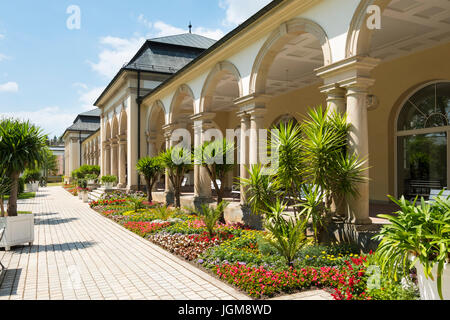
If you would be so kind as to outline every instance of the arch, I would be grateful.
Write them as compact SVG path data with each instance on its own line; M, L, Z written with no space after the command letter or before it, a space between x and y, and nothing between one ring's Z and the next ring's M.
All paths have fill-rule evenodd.
M158 116L162 113L164 116L164 121L163 125L165 125L166 124L165 109L163 102L159 100L156 101L156 102L152 104L148 110L147 117L147 127L146 129L148 133L152 128L156 126L156 122L158 118Z
M116 115L115 114L112 120L112 123L111 138L112 139L116 138L119 133L119 122Z
M111 128L111 124L110 121L107 121L106 126L106 130L105 141L109 141L107 140L111 139L112 132Z
M125 110L122 110L119 117L119 134L121 135L125 135L127 132L127 114Z
M295 123L299 123L298 119L293 115L289 113L288 113L281 115L276 118L275 119L271 124L272 125L268 128L271 129L277 127L282 123L289 123L287 122L292 121Z
M416 193L426 197L428 192L427 188L417 188L417 181L423 180L430 184L430 188L438 189L442 187L448 187L450 182L450 159L448 151L436 153L436 140L441 146L446 138L446 148L450 151L450 141L449 137L450 129L449 123L450 115L450 80L431 80L422 82L408 89L398 98L391 111L389 119L389 149L390 159L389 172L394 177L390 181L390 192L398 196L414 197ZM432 170L431 162L422 162L421 158L426 159L427 154L430 159L439 160L440 165ZM438 115L442 121L433 125L426 122L432 115ZM437 96L448 97L446 101L439 100ZM427 146L423 149L419 148L420 145ZM439 170L447 171L438 174ZM438 181L443 185L437 186ZM440 108L436 107L440 101ZM418 154L414 153L420 150Z
M359 55L366 55L370 52L371 42L374 30L369 30L366 23L367 11L370 6L375 5L379 6L382 13L392 0L365 0L360 3L357 8L350 24L349 29L347 36L346 47L346 58Z
M196 113L195 112L195 97L192 90L188 85L184 84L183 83L176 91L172 100L169 113L169 123L173 123L177 120L174 116L176 113L180 111L179 109L185 98L188 97L192 99L192 114Z
M200 113L207 111L206 107L211 101L213 93L220 81L222 76L227 73L232 75L236 79L238 83L238 89L239 95L237 98L243 96L243 90L241 74L237 68L234 64L228 61L223 61L218 63L214 66L208 75L205 81L202 89L200 105Z
M327 34L320 25L308 19L300 18L295 18L282 24L271 34L262 47L255 60L252 70L250 82L250 93L263 94L265 93L265 83L270 67L275 59L278 52L281 48L293 38L305 33L310 33L319 41L322 49L324 65L328 65L333 62L331 48Z

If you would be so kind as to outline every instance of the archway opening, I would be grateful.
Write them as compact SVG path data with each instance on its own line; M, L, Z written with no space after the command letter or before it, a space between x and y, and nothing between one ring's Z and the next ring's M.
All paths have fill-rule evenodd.
M396 127L397 151L397 191L399 196L403 195L409 199L418 196L428 198L433 190L440 190L449 187L450 177L449 153L450 149L449 142L450 128L449 124L450 118L450 82L438 82L423 87L417 91L406 100L398 116Z

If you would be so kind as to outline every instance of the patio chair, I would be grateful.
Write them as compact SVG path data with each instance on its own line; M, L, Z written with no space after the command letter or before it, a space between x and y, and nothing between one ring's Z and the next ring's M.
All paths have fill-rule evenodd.
M0 222L0 241L1 243L6 227L6 225L3 219L1 219ZM1 269L0 271L4 271L6 268L1 262L0 260L0 265Z

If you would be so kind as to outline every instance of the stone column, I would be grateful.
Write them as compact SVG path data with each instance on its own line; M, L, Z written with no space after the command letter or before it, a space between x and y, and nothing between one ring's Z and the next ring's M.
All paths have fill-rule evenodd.
M118 178L119 182L118 187L121 188L126 188L127 184L126 178L126 174L127 166L126 167L127 156L126 152L127 148L127 144L126 135L120 135L118 136L119 140L119 176Z
M327 107L329 108L330 113L334 112L334 111L338 112L342 114L346 112L346 89L342 88L337 84L333 83L334 84L327 85L320 88L322 93L326 94Z
M366 169L363 173L364 178L368 181L358 185L358 190L359 196L356 198L351 198L348 203L348 217L351 222L355 224L372 224L371 220L369 216L369 152L368 129L367 106L368 87L374 84L374 79L359 78L346 85L347 91L347 120L351 127L351 131L349 135L349 152L356 154L361 160L365 160L364 167Z
M249 138L250 120L250 116L244 112L240 112L237 116L241 118L240 141L240 151L239 149L240 155L240 177L246 179L249 177L249 172L248 174L247 168L249 165ZM240 192L241 205L244 205L246 202L246 198L245 193L246 191L241 185Z
M104 175L111 175L111 146L110 141L105 141L103 142L104 150L104 155L105 153L104 160Z
M147 133L147 155L150 157L156 157L158 154L156 145L157 137L156 133L154 132L149 132L151 133Z
M324 79L325 86L321 88L323 92L327 94L327 100L333 109L340 111L344 109L344 104L342 100L342 88L346 89L346 104L347 120L351 127L351 132L349 135L349 152L356 154L361 160L365 160L365 168L369 167L367 107L368 88L374 84L374 80L371 77L371 73L381 60L365 56L354 56L320 68L316 70L318 76ZM351 223L360 225L371 224L371 220L369 217L369 181L357 185L359 196L349 199L347 206L347 218ZM365 170L363 174L365 178L369 179L369 170Z
M266 139L267 137L262 136L260 130L264 128L263 123L264 119L264 115L266 111L264 107L256 107L246 112L250 115L250 140L249 144L250 148L249 161L250 165L260 164L262 159L261 153L267 150L262 150L262 148L267 148L267 144Z
M211 180L206 168L202 166L200 161L196 161L194 168L194 206L199 207L205 203L211 202L212 196ZM213 113L200 113L202 114L197 114L190 118L194 121L194 149L198 152L198 148L205 142L205 132L209 129L213 128L212 120L216 115ZM200 157L201 153L195 156Z
M174 204L174 189L172 184L169 178L168 169L166 169L165 174L165 194L166 204L169 205ZM164 136L166 143L166 150L169 150L172 146L171 138L172 132L172 128L170 125L168 126L163 127L164 132Z
M111 175L118 177L118 146L119 148L118 140L117 138L113 138L111 144Z

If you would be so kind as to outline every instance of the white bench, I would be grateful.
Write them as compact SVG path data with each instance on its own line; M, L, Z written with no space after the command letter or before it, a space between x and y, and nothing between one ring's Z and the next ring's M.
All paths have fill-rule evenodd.
M443 199L445 200L449 198L450 196L450 190L444 190L444 191L437 189L431 189L430 191L429 202L431 203L435 202L437 198ZM442 195L439 194L442 192Z
M0 241L1 243L4 233L5 233L6 225L4 221L4 219L0 219ZM1 264L1 260L0 262L1 272L6 269L2 263Z

